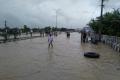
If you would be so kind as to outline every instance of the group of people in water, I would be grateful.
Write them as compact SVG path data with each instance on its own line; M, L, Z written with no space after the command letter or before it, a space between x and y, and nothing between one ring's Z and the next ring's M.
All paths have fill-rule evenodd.
M99 35L97 33L93 32L91 32L81 31L81 42L86 43L86 42L90 42L94 44L97 44L99 40Z
M81 33L81 42L83 42L83 43L91 41L91 33L83 31Z
M90 42L94 44L97 44L99 39L99 35L94 33L89 32L81 31L81 42L86 43L86 42ZM54 42L53 38L53 34L55 37L57 33L52 34L54 33L49 33L48 36L48 47L53 47L53 40ZM66 37L69 38L70 38L70 32L66 32Z

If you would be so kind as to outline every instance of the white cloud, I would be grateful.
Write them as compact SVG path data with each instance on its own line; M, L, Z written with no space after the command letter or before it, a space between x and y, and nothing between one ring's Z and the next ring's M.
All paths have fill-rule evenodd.
M8 25L11 26L15 27L18 26L22 26L24 24L30 25L29 26L34 25L49 26L47 25L55 26L55 14L56 16L55 10L59 9L58 16L58 26L61 27L72 27L76 28L77 27L83 27L88 23L90 19L100 15L100 0L0 0L0 26L3 26L4 23L3 23L5 19L8 21ZM104 12L112 10L112 8L119 8L120 2L119 0L110 0L104 3L106 4L104 11L105 10Z

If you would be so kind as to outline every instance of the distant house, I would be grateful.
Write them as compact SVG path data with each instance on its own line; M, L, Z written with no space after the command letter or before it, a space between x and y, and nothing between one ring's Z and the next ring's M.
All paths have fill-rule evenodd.
M79 28L75 29L76 32L80 32L81 30L81 28Z

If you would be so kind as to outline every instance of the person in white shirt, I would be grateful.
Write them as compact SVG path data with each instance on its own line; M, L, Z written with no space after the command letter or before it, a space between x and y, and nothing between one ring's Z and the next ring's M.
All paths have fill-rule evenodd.
M53 38L52 34L49 34L48 37L48 45L49 43L48 47L53 47Z

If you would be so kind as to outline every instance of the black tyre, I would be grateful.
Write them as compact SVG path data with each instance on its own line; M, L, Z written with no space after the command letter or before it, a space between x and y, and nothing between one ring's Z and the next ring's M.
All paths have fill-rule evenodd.
M100 56L100 55L94 52L85 52L84 55L85 57L92 58L99 58Z

